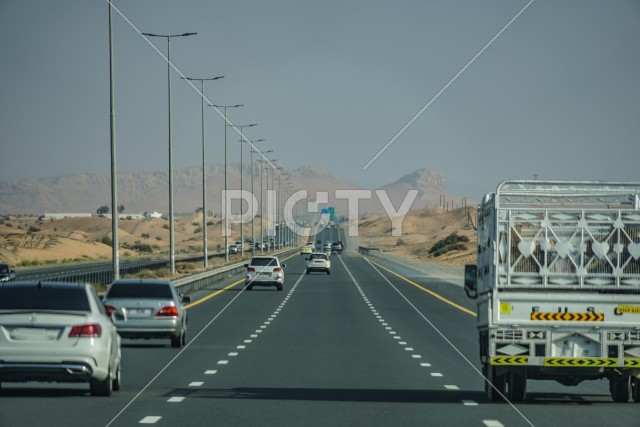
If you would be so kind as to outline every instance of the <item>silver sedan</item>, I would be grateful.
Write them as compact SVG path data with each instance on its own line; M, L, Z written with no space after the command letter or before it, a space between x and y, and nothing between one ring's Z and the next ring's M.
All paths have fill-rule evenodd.
M159 338L170 338L172 347L181 347L186 344L187 324L187 313L182 303L191 301L189 297L180 297L169 280L154 279L125 279L114 281L108 288L103 299L104 305L108 314L117 311L122 312L123 316L114 316L114 322L118 329L118 333L124 338L140 338L144 339Z

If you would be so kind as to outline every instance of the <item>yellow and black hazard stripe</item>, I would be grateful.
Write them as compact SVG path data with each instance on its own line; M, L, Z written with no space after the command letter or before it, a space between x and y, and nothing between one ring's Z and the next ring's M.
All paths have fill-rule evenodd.
M624 360L624 366L628 368L640 368L640 358L629 358Z
M600 322L604 321L604 313L577 313L539 312L531 312L531 320L546 321L591 321Z
M618 363L618 359L614 358L544 358L544 366L549 367L616 367Z
M492 356L491 359L491 365L528 365L528 356Z

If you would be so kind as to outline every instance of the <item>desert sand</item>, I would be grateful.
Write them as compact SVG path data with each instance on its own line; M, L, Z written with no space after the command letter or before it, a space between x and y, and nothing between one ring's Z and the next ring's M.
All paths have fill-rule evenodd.
M401 236L392 236L391 220L385 215L371 215L359 219L359 235L355 240L360 245L379 248L383 251L418 260L454 265L461 265L475 262L476 237L470 218L475 219L475 208L450 210L437 208L412 211L403 219ZM103 217L77 218L68 218L53 220L43 220L33 216L12 217L5 217L0 226L0 262L8 263L18 268L47 264L88 260L110 260L112 249L108 242L111 238L111 220ZM161 256L169 253L169 233L168 220L159 218L141 220L119 220L119 230L120 256L125 258L152 255ZM177 254L202 254L202 213L177 218L174 225L175 247ZM455 232L470 238L464 250L453 251L439 257L433 257L428 251L436 242ZM221 252L224 245L224 238L221 234L221 218L208 218L208 246L210 254ZM240 239L240 226L233 226L230 244ZM133 249L137 245L150 245L153 254ZM245 239L251 236L251 224L245 224ZM259 238L260 228L259 220L255 221L256 240Z

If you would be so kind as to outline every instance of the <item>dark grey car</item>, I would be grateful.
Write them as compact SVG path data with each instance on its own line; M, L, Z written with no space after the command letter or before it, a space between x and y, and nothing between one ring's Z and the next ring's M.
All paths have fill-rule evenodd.
M190 297L180 297L169 280L147 279L126 279L114 281L109 287L103 298L103 302L108 313L118 310L124 314L124 319L117 317L113 320L121 337L146 339L159 338L170 338L172 347L180 347L186 344L187 324L187 313L182 304L190 301Z

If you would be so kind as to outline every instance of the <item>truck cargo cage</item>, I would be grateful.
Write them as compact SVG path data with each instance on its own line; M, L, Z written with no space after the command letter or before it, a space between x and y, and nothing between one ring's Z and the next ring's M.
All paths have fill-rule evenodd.
M571 289L640 293L640 183L562 182L535 181L506 181L498 186L496 192L486 196L478 211L478 227L479 265L495 265L496 272L478 271L479 285L485 280L480 289L488 290L495 287L513 290L539 288L564 290ZM496 263L481 263L481 257L496 257ZM497 283L486 283L491 277Z

